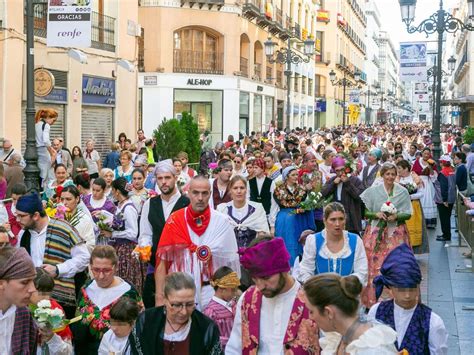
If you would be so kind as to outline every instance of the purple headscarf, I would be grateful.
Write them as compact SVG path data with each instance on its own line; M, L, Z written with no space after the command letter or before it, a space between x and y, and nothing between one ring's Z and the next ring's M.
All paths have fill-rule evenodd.
M252 277L266 277L281 273L290 271L290 256L286 248L282 238L275 238L271 240L262 242L252 247L242 248L239 250L240 258L240 262L243 267L248 270Z

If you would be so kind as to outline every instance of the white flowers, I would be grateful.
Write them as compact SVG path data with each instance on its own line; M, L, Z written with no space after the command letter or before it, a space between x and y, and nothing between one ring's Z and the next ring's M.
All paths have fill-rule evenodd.
M380 211L387 214L392 215L397 213L397 210L393 203L392 204L389 200L382 205L382 206Z
M180 176L182 175L178 176L177 181L177 185L180 187L184 186L186 183L186 179L182 176Z
M64 313L60 308L52 309L51 301L47 300L40 300L35 308L33 305L31 309L33 317L39 326L53 329L57 329L62 327L64 323Z
M51 302L48 300L43 300L39 301L37 305L39 309L40 308L51 308Z

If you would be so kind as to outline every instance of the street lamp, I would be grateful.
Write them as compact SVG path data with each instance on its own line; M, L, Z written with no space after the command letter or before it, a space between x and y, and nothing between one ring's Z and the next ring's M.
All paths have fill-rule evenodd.
M308 63L313 55L314 51L315 42L313 39L309 38L304 41L304 57L300 55L291 49L291 38L298 38L297 34L292 30L287 40L287 47L277 50L276 54L274 49L277 44L269 37L267 41L264 42L266 56L269 63L273 63L286 64L286 70L284 71L287 81L287 101L286 124L286 128L290 129L290 113L291 107L290 96L291 84L290 86L291 77L293 73L291 69L291 64L299 64L303 62Z
M360 80L361 73L357 70L353 73L354 80L356 81L355 83L350 80L346 77L346 72L344 69L344 74L343 78L338 80L336 74L332 69L330 73L329 72L329 77L331 82L333 86L336 86L343 87L343 126L345 129L346 123L345 124L346 108L346 87L356 87L358 84Z
M474 27L470 22L465 23L451 15L451 14L444 10L443 5L443 0L439 1L439 10L428 18L424 20L417 26L410 25L414 20L415 16L416 0L399 0L400 7L401 11L402 21L406 24L407 32L411 34L418 32L428 35L438 33L438 57L441 61L443 50L443 41L444 33L455 33L460 30L465 30L474 31ZM435 74L436 90L435 114L433 118L432 132L433 152L433 156L438 162L441 154L441 141L440 136L441 114L442 67L438 64L433 72ZM470 20L474 17L474 0L467 0ZM450 58L451 61L448 60L448 66L454 70L455 62L454 58Z

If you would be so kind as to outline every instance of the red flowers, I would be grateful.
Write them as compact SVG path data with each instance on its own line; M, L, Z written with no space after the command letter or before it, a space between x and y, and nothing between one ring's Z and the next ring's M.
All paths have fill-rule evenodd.
M55 194L57 198L61 197L61 194L64 188L64 187L60 185L61 186L57 186L55 190Z

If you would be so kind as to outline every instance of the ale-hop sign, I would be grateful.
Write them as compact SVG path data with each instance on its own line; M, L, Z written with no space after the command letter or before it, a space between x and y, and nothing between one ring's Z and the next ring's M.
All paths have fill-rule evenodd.
M48 0L47 46L51 47L74 47L83 48L91 46L91 19L92 15L91 0Z

